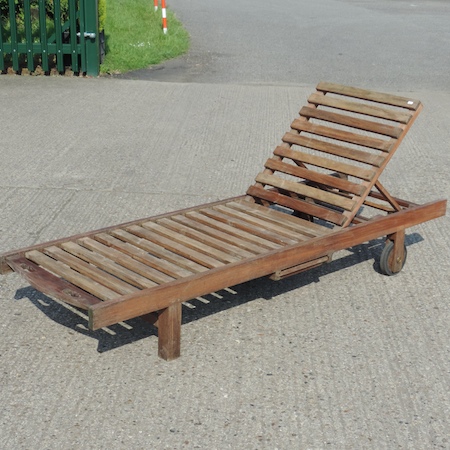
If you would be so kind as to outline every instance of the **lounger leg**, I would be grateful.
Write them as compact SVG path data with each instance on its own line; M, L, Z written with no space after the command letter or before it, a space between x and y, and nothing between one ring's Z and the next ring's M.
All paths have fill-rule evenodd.
M160 357L168 361L178 358L180 356L181 334L181 327L182 307L181 302L168 307L163 310L161 310L158 319L158 353Z
M394 245L393 252L392 256L390 260L391 270L394 273L398 273L403 268L405 257L406 259L405 250L405 230L401 230L387 237L389 240L393 241Z

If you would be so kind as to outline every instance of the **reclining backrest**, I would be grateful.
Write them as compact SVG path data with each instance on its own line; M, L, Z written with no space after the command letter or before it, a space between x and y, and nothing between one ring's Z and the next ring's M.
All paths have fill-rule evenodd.
M247 193L260 203L268 205L275 204L291 209L302 215L319 218L343 227L349 225L422 108L421 102L407 98L360 89L322 82L308 100L308 105L300 109L300 117L294 120L289 131L282 138L283 143L276 148L272 157L267 160L264 170L256 178L256 183L248 189Z

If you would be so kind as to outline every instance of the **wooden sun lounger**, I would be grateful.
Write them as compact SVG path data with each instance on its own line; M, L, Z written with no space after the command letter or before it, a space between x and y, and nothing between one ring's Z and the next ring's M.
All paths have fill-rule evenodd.
M166 360L177 358L180 352L182 302L266 275L279 279L328 262L333 252L387 235L387 243L380 260L381 271L389 275L400 272L406 259L405 228L445 215L446 200L420 205L392 197L379 181L379 177L422 108L421 102L411 99L328 83L320 83L287 132L246 195L65 238L0 255L0 273L17 272L39 291L74 306L88 311L90 329L94 330L140 316L152 321L158 328L159 355Z

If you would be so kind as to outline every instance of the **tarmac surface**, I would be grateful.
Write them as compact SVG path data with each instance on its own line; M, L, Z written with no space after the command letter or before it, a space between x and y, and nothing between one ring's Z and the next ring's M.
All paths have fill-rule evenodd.
M379 449L450 449L449 301L450 297L450 213L444 217L407 230L408 259L402 272L393 278L379 274L377 263L382 247L381 239L336 254L332 263L279 282L262 279L249 282L192 303L195 308L183 308L182 357L169 363L157 358L157 332L140 318L91 333L84 316L39 293L17 275L0 276L0 445L2 449ZM419 203L450 197L449 165L450 135L450 83L446 86L445 60L432 73L429 64L418 63L416 73L407 69L403 85L401 63L393 75L380 71L364 77L365 67L338 73L336 79L314 67L294 80L280 80L275 72L264 81L246 71L239 84L233 76L206 80L185 78L191 69L184 65L165 82L144 75L139 79L97 79L0 76L1 121L0 126L0 252L96 228L242 194L250 184L320 79L325 79L405 95L422 100L424 109L382 176L382 182L394 195ZM386 2L317 1L323 28L336 23L336 11L319 8L327 5L352 11L369 4L379 20L394 21L394 12L381 11ZM174 9L185 22L193 38L192 55L200 54L199 31L191 20L201 1L173 1ZM433 27L432 10L439 29L444 2L414 2ZM423 57L432 60L443 48L426 44ZM232 24L236 15L220 14ZM397 1L396 8L413 3ZM211 78L209 69L201 72Z
M450 3L446 0L285 0L281 2L266 0L249 0L238 2L218 0L171 0L169 4L191 33L191 51L184 57L147 69L125 74L123 78L184 82L281 85L316 84L319 78L350 85L391 90L419 89L448 90L450 85L450 29L449 25Z

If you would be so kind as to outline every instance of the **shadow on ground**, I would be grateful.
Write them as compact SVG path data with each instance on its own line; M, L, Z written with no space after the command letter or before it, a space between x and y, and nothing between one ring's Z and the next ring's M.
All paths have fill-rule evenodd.
M374 258L374 270L380 274L378 260L384 245L384 239L379 239L347 249L351 253L329 263L283 280L275 282L266 277L250 281L226 290L204 296L200 299L189 301L189 305L183 308L183 324L198 320L203 318L247 303L260 298L268 300L289 292L320 281L320 278L343 269L351 267L368 260ZM137 318L95 331L89 330L87 326L87 316L84 312L65 304L55 301L31 287L27 287L17 290L15 297L16 301L27 298L42 312L50 319L76 332L93 338L98 341L97 351L101 353L135 342L150 336L157 336L157 329L141 318ZM406 236L405 241L407 246L413 245L423 241L422 236L416 232Z

